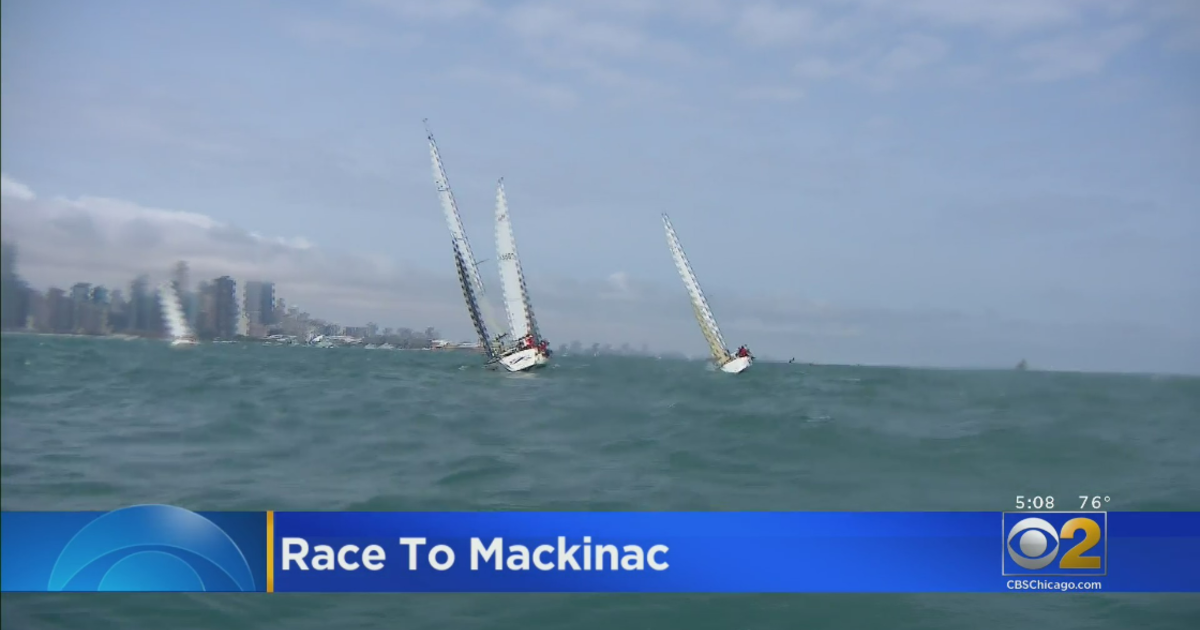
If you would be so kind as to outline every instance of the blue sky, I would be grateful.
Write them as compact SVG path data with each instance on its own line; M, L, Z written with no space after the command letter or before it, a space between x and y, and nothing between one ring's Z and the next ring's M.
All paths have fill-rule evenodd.
M307 310L342 321L437 327L469 339L469 326L453 281L448 238L433 186L421 119L429 117L478 256L491 257L494 181L504 176L516 234L542 327L552 342L628 342L701 353L704 347L666 249L658 214L669 212L730 343L797 360L954 366L1030 364L1065 369L1200 372L1200 40L1200 4L1187 0L828 0L772 3L726 0L590 0L547 2L356 0L312 2L254 0L193 3L3 0L1 153L5 178L4 228L21 247L21 273L36 283L125 282L133 272L165 273L173 259L187 256L198 274L272 278Z

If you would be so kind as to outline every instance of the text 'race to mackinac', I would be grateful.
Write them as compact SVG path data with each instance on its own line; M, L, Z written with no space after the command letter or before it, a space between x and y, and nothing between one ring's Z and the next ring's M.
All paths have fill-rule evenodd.
M666 557L670 549L665 545L657 544L645 549L638 545L593 544L591 536L583 536L580 543L568 545L567 537L559 536L555 544L542 544L531 547L523 544L504 545L503 538L496 537L485 543L481 538L473 537L469 541L470 570L517 571L666 571L669 567ZM324 571L380 571L388 560L388 552L382 545L372 544L362 547L352 544L335 546L324 544L311 545L304 538L286 537L281 540L281 571ZM429 546L425 537L403 537L398 539L398 552L409 571L417 571L424 565L436 571L447 571L455 565L458 555L453 547L443 544Z

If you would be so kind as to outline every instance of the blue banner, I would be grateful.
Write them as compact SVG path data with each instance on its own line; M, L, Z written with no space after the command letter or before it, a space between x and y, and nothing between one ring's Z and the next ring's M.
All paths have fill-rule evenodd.
M1066 512L812 513L415 513L329 512L195 513L177 507L150 505L99 513L3 512L0 525L2 591L480 592L802 593L807 592L898 593L1037 591L1082 592L1200 592L1200 513Z

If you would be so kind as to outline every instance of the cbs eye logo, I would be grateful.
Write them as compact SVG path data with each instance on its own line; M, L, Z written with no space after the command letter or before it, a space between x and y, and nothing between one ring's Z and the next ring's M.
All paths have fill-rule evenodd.
M245 556L230 536L210 519L185 509L166 505L140 505L110 512L88 523L64 546L51 570L47 591L199 592L210 591L252 592L256 590L253 575Z
M1013 570L1008 563L1004 563L1004 575L1104 575L1105 546L1097 549L1098 544L1105 540L1106 513L1090 513L1086 516L1074 516L1075 513L1043 513L1046 518L1030 517L1021 519L1009 527L1009 514L1005 513L1005 524L1007 531L1005 542L1006 555L1019 569ZM1097 517L1105 523L1103 528ZM1092 551L1095 555L1083 555ZM1059 522L1057 526L1049 520Z

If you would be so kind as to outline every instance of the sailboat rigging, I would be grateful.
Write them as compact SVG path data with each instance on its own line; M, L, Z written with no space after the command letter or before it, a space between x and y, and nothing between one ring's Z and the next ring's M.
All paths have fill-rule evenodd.
M434 178L447 224L451 233L456 266L467 307L482 350L488 361L489 366L494 367L504 347L503 341L507 333L496 321L486 295L486 291L478 270L479 263L472 252L434 137L426 119L425 126L430 150ZM495 337L490 336L493 332L497 333Z
M168 281L161 284L158 293L159 300L170 341L170 347L186 347L198 345L197 337L186 322L180 298L173 282Z
M663 213L662 218L669 247L677 269L689 294L695 317L708 344L713 362L725 373L740 373L752 365L753 358L746 346L741 346L735 356L728 351L718 326L691 266L681 246L668 216Z
M517 251L502 178L498 181L495 219L496 225L497 258L502 290L511 338L516 342L515 347L504 352L499 358L500 364L508 371L521 371L546 365L551 354L548 342L540 335Z

